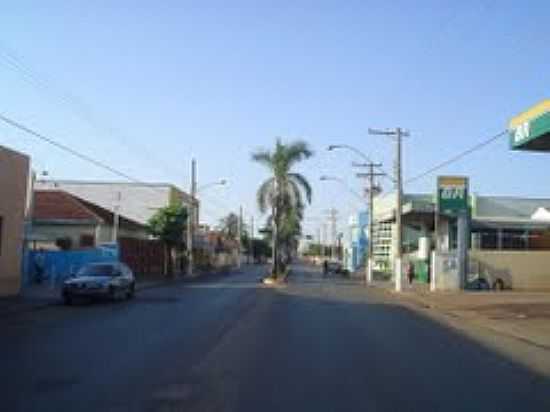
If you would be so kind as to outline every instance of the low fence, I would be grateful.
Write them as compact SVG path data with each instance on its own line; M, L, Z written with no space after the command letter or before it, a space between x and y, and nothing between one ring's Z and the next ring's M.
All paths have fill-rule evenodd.
M145 275L148 276L162 276L165 272L166 261L167 257L165 247L161 241L157 240L149 240L129 238L119 238L120 258L121 261L128 265L137 276ZM181 269L179 262L175 262L175 271L179 272Z
M40 282L47 282L53 287L57 286L73 273L76 273L84 264L99 262L112 262L118 260L118 250L115 248L100 247L92 249L69 251L27 251L24 257L23 272L25 285Z

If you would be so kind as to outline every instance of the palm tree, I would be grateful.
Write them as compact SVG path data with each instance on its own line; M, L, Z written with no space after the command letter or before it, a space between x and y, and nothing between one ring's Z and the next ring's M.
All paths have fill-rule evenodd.
M273 234L273 277L281 274L285 267L286 262L282 258L282 248L288 260L291 248L301 231L300 222L303 216L304 203L303 198L304 193L307 202L311 204L312 194L312 189L306 178L300 173L292 172L293 167L301 161L309 158L314 154L306 142L296 141L285 145L278 138L274 150L261 150L252 154L252 159L268 168L272 176L262 183L257 192L257 199L259 208L262 213L266 213L270 208Z

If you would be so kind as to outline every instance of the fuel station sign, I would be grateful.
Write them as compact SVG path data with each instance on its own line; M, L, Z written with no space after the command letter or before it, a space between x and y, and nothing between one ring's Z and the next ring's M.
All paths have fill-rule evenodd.
M511 119L508 127L510 139L510 145L513 150L546 151L550 151L550 99L546 99L515 117Z
M439 213L451 215L456 215L463 211L468 210L468 203L469 181L468 177L458 176L439 176L437 180L437 206Z

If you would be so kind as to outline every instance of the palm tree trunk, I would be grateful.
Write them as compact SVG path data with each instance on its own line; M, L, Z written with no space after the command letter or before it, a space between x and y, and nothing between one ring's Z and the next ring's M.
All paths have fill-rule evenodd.
M272 273L273 277L276 277L278 273L278 249L277 245L278 241L277 220L276 212L277 214L277 208L274 201L272 208L272 227L273 225L272 232Z

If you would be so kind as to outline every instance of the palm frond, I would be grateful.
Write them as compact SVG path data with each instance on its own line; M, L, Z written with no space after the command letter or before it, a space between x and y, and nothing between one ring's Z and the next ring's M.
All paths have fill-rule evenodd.
M285 147L285 155L289 169L295 164L305 159L307 159L313 156L313 152L307 143L303 141L296 141L289 144Z
M289 177L291 181L293 181L299 185L304 191L306 195L306 199L310 205L312 201L312 189L308 181L302 174L298 173L289 173Z
M257 202L261 213L266 213L268 206L273 205L274 191L274 178L270 178L265 181L262 184L259 188L257 192Z
M252 153L252 160L258 163L263 165L272 170L273 168L273 157L270 151L266 150L259 150L259 151Z

